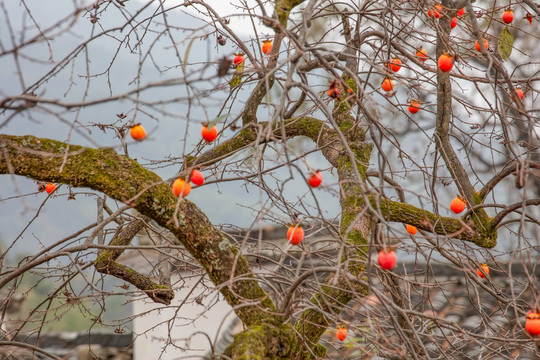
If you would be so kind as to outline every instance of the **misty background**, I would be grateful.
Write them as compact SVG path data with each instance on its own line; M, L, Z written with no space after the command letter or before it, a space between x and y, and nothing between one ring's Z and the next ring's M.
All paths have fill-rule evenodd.
M217 44L213 28L198 19L203 16L193 9L180 6L181 1L166 3L177 9L168 13L167 20L174 42L164 31L165 27L160 16L147 20L162 10L152 3L136 16L137 29L117 28L131 13L129 0L125 9L110 2L108 9L98 15L99 21L92 24L92 9L81 13L72 22L73 2L19 1L0 1L0 54L10 50L17 43L27 41L63 18L64 22L46 40L23 47L16 62L14 56L0 56L0 98L15 96L34 91L41 98L75 104L100 99L106 100L152 83L171 81L171 86L151 86L144 90L130 94L129 99L107 101L91 106L66 108L52 103L42 103L26 111L0 113L0 133L17 135L29 134L90 147L111 147L121 154L125 153L166 180L176 176L185 156L201 153L235 134L231 129L225 129L214 143L206 145L200 138L201 124L216 118L230 93L228 84L233 71L223 78L217 76L219 62L224 57L232 59L238 48L229 40L224 47ZM32 254L68 236L97 219L96 198L103 195L92 190L61 185L53 196L37 192L37 182L24 178L5 175L0 177L0 241L8 252L8 264L15 265L21 256ZM204 211L213 224L224 229L258 227L269 225L285 226L291 221L290 214L274 207L264 192L242 180L213 182L231 177L226 165L219 165L213 172L203 171L208 184L192 190L188 198ZM339 213L339 193L337 179L330 166L307 138L296 138L286 143L294 152L291 157L300 157L295 166L281 168L264 175L265 182L274 189L283 188L283 196L291 202L303 202L311 215L337 221ZM231 26L254 53L271 31L259 23L252 24L245 13L226 2L217 0L210 2L219 9L221 17L231 13ZM421 174L403 172L400 181L406 188L409 202L431 210ZM425 132L432 132L436 99L434 91L422 89L426 106L414 119ZM125 147L112 127L130 122L140 123L146 128L147 138L139 143L125 137ZM408 124L403 114L384 104L379 110L383 114L381 123L406 134ZM426 144L413 134L408 142L403 140L404 150L429 163L431 158ZM502 228L494 254L505 254L519 244L514 233ZM253 157L257 149L248 149L234 156L247 173L255 171L257 164ZM311 192L305 181L310 169L322 169L323 185ZM235 117L240 114L248 91L241 91L231 107L220 112ZM437 184L439 202L447 205L456 194L455 187ZM270 167L283 156L278 145L275 151L268 151L259 164ZM523 195L519 190L511 187L512 191L498 190L497 199L514 201ZM70 56L82 43L84 48L74 61L64 64L60 60ZM328 83L327 75L320 73L319 92L324 93ZM397 102L406 103L406 89L398 85ZM271 117L270 106L259 110L259 118L264 121ZM106 198L107 205L114 211L123 204ZM108 35L85 42L104 29ZM468 117L464 109L456 108L456 116ZM405 233L402 224L391 224L398 232ZM273 89L269 101L280 96L279 90ZM412 251L402 259L419 260ZM377 157L373 154L371 168L378 169ZM372 94L377 103L385 103L381 96ZM396 163L402 162L405 167L412 165L396 156ZM153 31L142 31L149 20ZM467 156L464 148L458 148L458 155ZM218 122L218 131L222 130L224 119ZM317 203L321 206L322 214L318 214ZM446 209L441 215L452 216ZM68 199L71 190L75 200ZM43 78L53 71L55 76Z

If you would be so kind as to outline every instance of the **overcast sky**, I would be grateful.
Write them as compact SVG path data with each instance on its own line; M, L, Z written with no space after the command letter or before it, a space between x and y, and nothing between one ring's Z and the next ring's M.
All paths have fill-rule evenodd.
M0 238L6 244L13 243L27 223L32 222L14 247L24 252L29 244L40 246L57 241L96 219L96 205L94 192L87 189L74 189L77 200L67 200L68 187L64 185L58 190L57 195L49 198L45 206L41 207L47 197L45 193L36 193L37 185L35 181L19 177L0 176L0 199L9 199L0 201ZM79 113L74 110L62 111L67 122L63 122L43 111L33 112L30 119L25 113L18 116L1 129L2 133L22 135L29 134L90 146L112 146L121 151L118 140L111 131L103 133L94 127L85 128L69 125L76 115L82 123L113 122L117 114L130 110L121 102L110 102L100 106L85 108ZM219 185L209 185L192 191L188 199L197 204L209 217L214 224L230 223L239 226L259 226L256 220L258 210L262 207L270 212L274 211L261 197L258 189L235 182L226 182ZM131 142L128 147L130 156L145 165L150 161L171 156L181 156L183 150L190 151L200 142L200 122L206 117L201 108L192 108L191 115L195 122L186 123L164 117L150 119L139 113L137 120L145 124L149 137L141 143ZM123 49L116 56L117 42L104 40L93 43L89 50L92 68L96 72L107 67L112 55L116 57L111 76L112 90L117 93L133 88L131 81L136 74L139 57L130 54ZM70 86L71 71L62 71L57 77L40 88L39 95L48 98L58 98L63 101L80 101L85 88L85 79L75 76ZM54 57L57 62L82 40L89 28L89 20L82 16L71 32L51 41ZM212 41L201 42L194 45L190 54L190 63L200 59L212 62L223 56L229 56L236 50L230 43L222 48L216 48ZM21 87L12 59L1 58L0 67L12 70L0 73L0 91L2 95L21 94ZM46 24L53 21L62 13L42 1L28 1L36 20ZM40 65L23 62L25 86L29 86L49 71L52 65L46 62ZM285 195L292 199L306 196L309 203L309 191L300 174L295 173L295 181L289 181L285 187ZM335 216L338 210L338 198L323 189L316 191L318 201L325 204L326 215ZM102 98L109 93L106 77L92 79L89 98ZM229 25L246 39L253 36L253 29L236 16ZM209 1L221 15L241 13L235 7L224 1ZM185 8L177 10L178 17L170 17L174 24L180 24L185 27L196 26L194 20L183 12ZM16 27L24 10L17 4L8 1L7 5L12 18L12 25ZM151 76L156 71L148 61L142 70L146 81L161 79L169 74ZM310 166L321 169L329 166L321 156L311 155L307 157ZM156 166L155 171L164 179L174 176L179 167L160 168ZM171 55L170 48L156 46L153 55L164 61ZM44 44L33 48L35 52L26 55L43 58L49 54ZM142 96L161 97L171 96L167 87ZM331 173L325 172L325 185L334 186L336 179ZM168 111L186 114L186 107L169 105ZM4 44L9 44L4 24L0 24L0 35ZM115 11L107 11L100 21L114 25L114 18L106 18ZM308 140L299 140L300 149L313 147ZM83 63L74 71L84 74ZM209 109L209 117L215 116L216 110ZM281 214L281 219L287 223L291 220ZM59 111L59 107L47 106L50 110ZM269 179L271 186L278 186L273 180ZM109 205L114 208L115 203L109 199ZM303 164L298 164L303 170L308 171ZM206 71L217 71L215 66ZM72 11L66 6L66 13Z

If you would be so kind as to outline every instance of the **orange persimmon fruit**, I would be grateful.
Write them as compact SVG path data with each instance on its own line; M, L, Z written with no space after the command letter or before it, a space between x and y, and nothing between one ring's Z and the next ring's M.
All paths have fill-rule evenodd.
M139 124L138 124L130 128L130 134L133 139L137 141L143 141L146 136L146 132L144 128L144 127Z
M190 192L191 191L191 187L190 183L181 178L177 178L173 183L172 186L172 190L175 196L179 197L181 193L182 197L186 197Z
M287 232L287 238L289 242L293 245L297 245L301 243L304 237L304 231L301 225L293 225L291 224Z

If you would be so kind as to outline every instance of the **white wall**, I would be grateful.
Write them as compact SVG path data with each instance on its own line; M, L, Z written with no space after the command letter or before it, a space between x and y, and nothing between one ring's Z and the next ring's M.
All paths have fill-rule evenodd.
M211 281L207 278L201 281L201 275L195 276L190 273L179 274L183 278L178 280L178 275L173 275L177 278L173 280L175 297L169 306L154 303L146 298L133 302L133 307L135 319L133 323L134 331L134 360L140 360L159 359L163 360L182 359L202 359L210 352L212 344L216 343L224 331L229 331L233 324L237 323L237 317L218 291L214 289ZM196 303L196 299L200 299L201 304Z

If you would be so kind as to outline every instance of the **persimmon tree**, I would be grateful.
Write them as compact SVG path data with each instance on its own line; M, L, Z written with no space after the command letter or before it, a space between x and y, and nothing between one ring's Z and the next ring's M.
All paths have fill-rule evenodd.
M164 262L171 261L166 248L180 249L196 259L245 326L222 356L235 359L291 359L324 358L327 350L321 339L327 330L345 327L364 359L374 354L387 358L458 357L460 342L475 341L483 354L508 354L518 349L537 353L534 340L522 329L526 312L540 305L540 295L533 265L538 259L540 180L537 107L540 51L535 47L540 9L534 2L404 1L372 2L279 0L234 2L234 12L224 14L218 1L97 1L69 1L70 10L52 19L40 17L35 3L23 0L18 8L4 4L0 58L11 71L9 84L3 80L1 99L0 171L11 185L19 177L60 185L50 196L77 200L78 189L91 189L101 207L97 221L21 260L16 267L2 266L0 286L16 290L19 278L36 267L53 266L53 259L68 259L54 297L65 290L75 273L96 271L132 284L157 303L169 304L175 293L164 269L156 280L116 261L139 232L165 229L174 236L174 243L158 243ZM270 273L255 271L248 258L263 260L265 255L230 239L223 224L213 223L190 197L198 191L209 197L230 182L258 190L259 209L252 209L253 223L270 222L286 227L303 225L307 237L298 245L290 245L280 251L302 253L299 262L316 258L311 267L289 268L280 260ZM490 319L476 296L470 295L482 320L474 330L466 329L411 301L411 293L438 286L432 265L438 261L461 272L471 293L486 292L500 307L500 315L511 320L512 329L487 331ZM522 265L530 297L504 292L500 285L476 273L484 262L493 273L505 273L512 279L512 266ZM143 143L161 145L160 129L175 130L183 140L161 159L132 156ZM176 178L188 180L193 168L205 173L207 183L184 197L174 195L170 186ZM393 247L399 261L395 270L384 270L376 263L377 251ZM321 231L328 233L330 258L308 244ZM139 123L147 129L148 137L133 142L128 131ZM201 127L218 127L217 139L209 142L200 138ZM456 196L466 203L465 211L457 215L449 210L450 201ZM440 71L436 62L443 53L452 57L452 70ZM319 169L323 182L317 189L307 186L308 176ZM402 265L406 256L422 271L405 276ZM54 122L55 130L44 138L38 124L43 120ZM500 16L510 6L515 14L513 22L505 24ZM23 197L14 185L10 198L3 189L3 202ZM325 210L330 197L339 209L335 215ZM413 226L420 232L409 236L404 226ZM383 305L371 307L367 296ZM427 349L426 338L437 344ZM358 320L343 317L352 313Z

